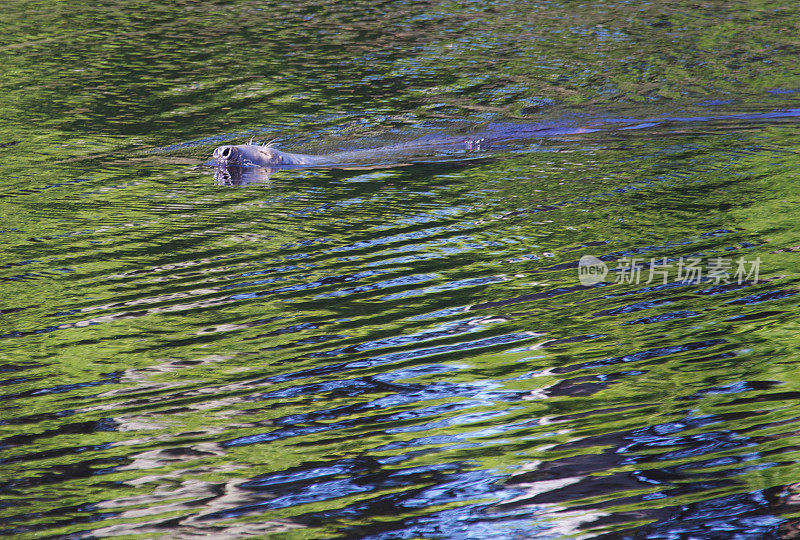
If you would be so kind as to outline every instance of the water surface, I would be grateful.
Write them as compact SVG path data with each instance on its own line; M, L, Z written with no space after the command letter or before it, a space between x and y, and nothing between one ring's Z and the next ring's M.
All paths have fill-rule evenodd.
M0 478L2 534L22 538L186 537L201 535L297 538L791 538L800 512L798 339L797 120L797 10L771 3L550 3L350 2L345 5L302 2L59 3L55 6L11 0L0 23L0 224L3 297L0 301ZM203 164L218 144L274 139L276 147L312 153L393 144L433 133L462 134L510 123L582 126L586 120L606 122L599 132L552 133L490 148L359 168L284 170L243 186L222 185ZM597 257L608 269L604 282L582 285L577 265L583 256ZM694 260L701 279L678 279Z

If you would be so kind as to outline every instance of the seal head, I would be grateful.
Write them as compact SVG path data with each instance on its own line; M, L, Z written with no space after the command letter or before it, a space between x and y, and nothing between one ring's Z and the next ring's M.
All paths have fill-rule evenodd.
M262 167L316 165L321 161L319 157L301 154L294 154L280 151L267 145L242 144L244 145L228 145L217 147L213 153L213 157L220 166Z

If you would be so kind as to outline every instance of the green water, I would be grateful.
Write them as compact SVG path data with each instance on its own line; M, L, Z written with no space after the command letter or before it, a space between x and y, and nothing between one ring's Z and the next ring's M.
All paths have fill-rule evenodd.
M0 29L0 534L22 538L187 538L191 536L310 538L791 538L800 517L800 396L798 324L797 139L800 83L797 9L780 2L635 3L431 2L268 3L24 2L5 1ZM588 118L607 122L600 132L544 137L521 144L373 169L278 170L267 180L239 186L219 185L206 163L217 144L264 140L289 151L326 152L481 128L501 122L572 125ZM605 281L585 287L579 280L578 261L591 254L609 268ZM615 130L613 119L659 119L659 126ZM677 271L694 259L704 271L701 280L678 281ZM730 264L719 278L707 275L713 261ZM736 276L738 262L759 275ZM642 273L627 273L632 258Z

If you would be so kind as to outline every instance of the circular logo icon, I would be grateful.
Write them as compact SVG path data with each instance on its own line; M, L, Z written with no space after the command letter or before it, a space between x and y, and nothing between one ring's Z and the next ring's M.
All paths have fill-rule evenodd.
M578 277L581 284L585 286L593 285L603 281L608 272L608 268L604 262L595 256L585 255L580 260L578 266Z

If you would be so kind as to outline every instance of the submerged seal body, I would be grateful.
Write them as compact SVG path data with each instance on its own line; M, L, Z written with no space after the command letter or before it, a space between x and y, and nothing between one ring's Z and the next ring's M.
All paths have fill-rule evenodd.
M580 115L557 122L520 123L504 122L493 122L468 131L465 135L430 134L402 143L363 149L342 150L322 155L312 155L280 151L268 145L247 144L218 146L213 153L214 165L220 182L229 183L268 179L270 174L279 169L303 167L360 168L379 168L418 162L439 161L454 158L458 160L484 154L490 148L513 148L532 143L539 147L539 140L552 138L565 139L598 132L617 135L658 130L660 134L685 134L686 129L675 129L676 125L700 123L720 129L735 128L743 122L760 121L780 121L800 116L800 108L758 112L704 114L695 116L662 116L641 119Z

